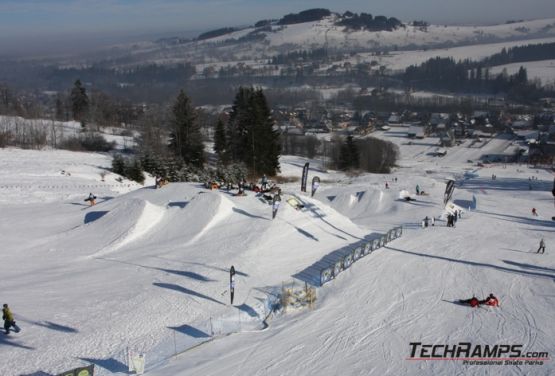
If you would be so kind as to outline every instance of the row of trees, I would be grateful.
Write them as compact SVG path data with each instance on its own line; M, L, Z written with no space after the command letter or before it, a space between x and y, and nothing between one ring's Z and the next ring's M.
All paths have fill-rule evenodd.
M380 31L392 31L400 27L404 27L403 23L394 17L389 18L381 15L373 17L371 14L363 13L358 14L356 13L345 14L342 19L336 22L337 25L347 27L348 29L357 30Z
M541 97L550 96L546 89L528 80L526 69L522 67L513 75L508 75L506 72L492 77L484 63L467 60L457 62L452 58L435 57L418 66L413 65L408 67L402 77L406 85L410 87L432 90L448 90L456 92L474 92L505 93L511 99L524 102L534 101Z
M555 43L542 43L538 44L521 46L517 46L509 48L503 48L500 52L490 56L482 60L482 63L490 66L501 65L520 62L546 60L555 59Z
M232 110L227 118L222 117L218 119L214 136L214 150L217 157L217 169L207 168L204 146L205 137L200 126L200 113L192 104L190 99L182 89L178 95L167 116L167 128L163 128L156 118L148 119L144 124L139 142L140 156L128 164L140 163L144 170L152 174L168 178L170 181L199 180L216 177L226 177L236 179L250 175L256 176L264 174L271 176L275 175L279 169L279 156L280 152L279 135L273 128L274 123L265 97L261 89L239 87Z

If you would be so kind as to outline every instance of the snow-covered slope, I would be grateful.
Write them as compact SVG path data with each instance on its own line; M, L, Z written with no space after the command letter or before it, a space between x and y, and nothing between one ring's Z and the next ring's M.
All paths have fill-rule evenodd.
M271 208L252 193L238 198L225 191L209 191L197 184L175 183L162 188L121 186L93 180L98 167L108 164L106 157L93 154L0 149L3 194L10 198L0 201L0 233L1 239L0 288L2 301L9 303L23 332L0 337L0 374L7 376L43 372L54 374L73 367L93 362L99 375L126 374L126 349L145 351L149 375L414 374L498 374L543 375L555 372L553 364L512 366L466 366L460 360L430 361L408 360L411 342L452 345L468 341L477 344L522 344L525 351L553 352L555 333L552 323L555 260L551 248L555 242L551 188L553 173L520 166L470 167L466 160L511 147L507 140L495 139L479 148L460 145L440 159L426 153L436 147L434 141L425 139L421 144L405 145L399 141L402 155L399 168L391 175L364 174L354 178L323 169L312 161L309 179L318 174L323 183L314 197L300 192L299 182L282 185L284 199L275 220L271 220ZM268 302L284 283L299 279L298 275L330 252L357 244L368 235L403 224L403 237L358 261L335 280L318 289L315 309L275 315L264 331L253 331L268 312ZM434 228L420 229L421 218L443 214L443 193L446 177L457 177L458 184L452 202L464 208L476 204L450 229L439 218ZM481 298L492 291L501 298L501 309L472 309L452 302L476 294ZM295 157L282 157L283 175L300 176L305 160ZM414 191L416 184L428 194L408 203L399 199L400 190ZM234 306L229 304L229 266L237 268ZM98 205L88 208L81 199L91 190L102 193ZM296 210L284 201L291 195L304 202L304 210ZM540 237L544 237L548 246L546 255L534 254ZM216 339L170 359L171 355L212 337ZM531 207L537 207L540 217L531 216ZM528 177L537 176L530 192ZM28 189L14 187L20 179ZM61 176L60 170L76 173Z
M326 48L330 51L352 52L431 49L515 41L519 45L528 40L555 37L555 19L532 20L506 24L483 26L469 26L429 25L426 30L409 25L390 31L354 31L335 25L336 15L318 21L287 25L272 25L271 29L250 27L209 39L168 45L163 42L149 42L121 47L126 58L114 62L131 65L152 63L161 64L174 64L180 62L189 62L198 65L199 72L208 64L241 62L250 66L256 66L260 59L266 59L279 53L320 48Z

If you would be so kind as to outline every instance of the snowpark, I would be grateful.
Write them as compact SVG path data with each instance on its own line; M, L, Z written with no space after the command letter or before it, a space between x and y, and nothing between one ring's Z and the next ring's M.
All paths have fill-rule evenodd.
M547 375L555 373L551 355L555 349L555 328L552 323L555 306L554 214L551 171L520 165L486 164L484 168L466 161L512 149L511 142L500 137L477 145L464 144L450 149L444 158L430 156L436 144L427 138L409 145L393 134L380 134L401 146L400 166L390 175L365 174L353 177L323 169L312 160L308 181L317 174L323 182L314 197L300 191L300 182L281 184L283 201L273 221L270 206L248 190L246 198L192 183L172 183L158 190L148 180L144 187L122 180L106 170L111 159L101 154L0 149L0 230L2 246L0 290L3 303L8 302L22 331L0 336L0 375L47 375L94 363L96 375L128 374L127 351L145 353L147 375L419 375L442 374ZM285 283L304 284L298 274L332 252L358 244L374 233L382 233L396 226L403 226L403 236L362 258L330 282L318 287L314 307L276 311L276 303ZM464 354L432 359L410 343L424 345L521 346L522 354L513 365L469 365ZM447 178L457 181L451 204L464 210L454 229L446 226L443 196ZM501 308L473 308L455 303L458 299L485 298L491 292L500 298ZM300 176L305 160L286 155L281 158L282 176ZM229 303L229 270L232 264L237 269L234 304ZM404 190L414 194L416 184L426 193L406 202L398 194ZM292 195L305 205L298 211L284 201ZM91 191L99 198L92 208L83 200ZM421 228L425 216L436 218L435 227ZM535 254L541 237L546 240L546 254Z

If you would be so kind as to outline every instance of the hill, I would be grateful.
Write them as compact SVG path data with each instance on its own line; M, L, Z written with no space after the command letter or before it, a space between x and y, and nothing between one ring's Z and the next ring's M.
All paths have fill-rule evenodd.
M275 374L439 374L469 372L462 360L426 361L411 358L411 343L456 345L467 341L477 345L521 345L523 352L550 352L555 332L550 322L554 305L552 292L555 264L550 247L553 242L552 172L513 165L469 166L466 159L511 148L510 142L497 138L480 147L456 146L443 159L429 155L436 143L426 139L411 145L401 145L402 160L392 175L364 174L354 177L323 169L313 160L308 178L318 175L323 182L315 197L299 192L299 183L282 184L283 200L275 220L271 219L271 207L250 191L245 198L187 183L173 183L161 189L133 186L122 187L95 176L106 157L88 153L46 152L0 149L3 177L0 193L9 200L0 201L0 231L3 235L1 281L3 300L9 303L23 331L0 339L1 374L7 376L40 372L53 373L92 362L100 375L125 373L127 350L146 353L148 375L228 374L232 372ZM350 248L396 225L403 225L403 236L358 261L331 282L317 288L317 300L313 310L272 311L284 285L304 285L303 273L332 252ZM443 197L446 177L458 180L452 203L465 210L454 228L445 227ZM487 368L489 374L545 374L553 372L552 361L539 365L503 366ZM501 300L501 308L473 308L452 303L475 294L481 298L493 291ZM305 160L285 155L281 160L285 176L299 176ZM410 202L399 199L400 190L412 192L417 184L428 194ZM229 304L229 266L237 268L234 306ZM87 207L82 199L91 190L100 194L97 206ZM545 255L534 254L540 238L544 237L549 247ZM437 218L435 227L422 229L420 223L425 216ZM284 201L292 195L305 205L298 211ZM539 216L531 216L530 208L537 207ZM394 134L383 133L381 137L396 139ZM485 370L480 366L472 366L477 373ZM173 360L169 357L191 348Z

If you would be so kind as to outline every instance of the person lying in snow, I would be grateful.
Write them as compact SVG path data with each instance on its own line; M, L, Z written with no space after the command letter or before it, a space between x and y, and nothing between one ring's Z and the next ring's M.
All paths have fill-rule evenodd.
M471 306L472 307L478 307L478 306L483 304L494 307L499 307L499 300L492 294L494 293L490 293L490 294L486 299L480 300L474 296L472 298L464 300L459 300L459 303L463 304L467 304Z
M480 301L474 295L472 298L464 300L459 300L459 303L465 304L469 304L472 307L477 307L480 305Z
M480 300L480 304L483 304L494 307L499 307L499 300L492 294L494 293L490 293L490 295L485 299L481 301Z

